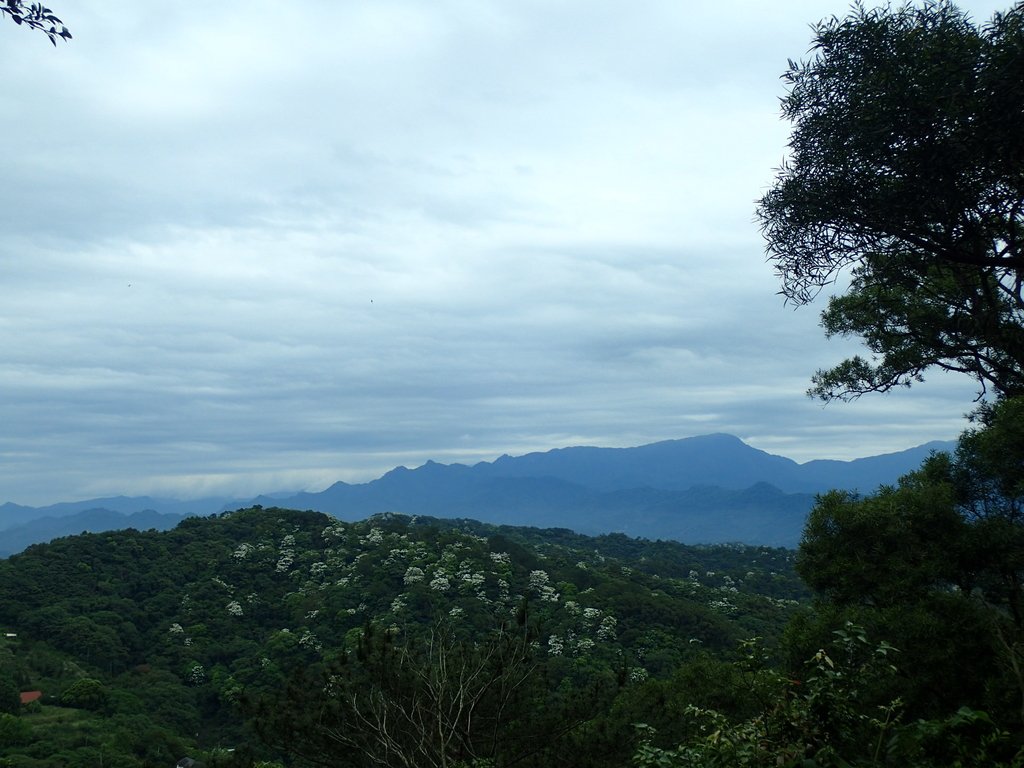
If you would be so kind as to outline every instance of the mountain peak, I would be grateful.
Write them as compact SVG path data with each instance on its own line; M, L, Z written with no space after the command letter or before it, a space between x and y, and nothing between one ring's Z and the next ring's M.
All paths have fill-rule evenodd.
M350 520L385 511L446 517L466 517L520 525L560 525L593 532L628 530L633 535L671 538L701 535L707 542L714 526L730 528L722 540L795 542L815 494L834 488L868 493L915 469L934 450L951 448L953 443L931 443L901 452L849 461L814 460L803 464L751 447L734 434L714 433L625 448L568 447L480 462L472 466L427 461L415 469L399 465L371 483L351 484L338 481L322 492L266 496L249 503L317 510ZM124 496L103 500L64 503L41 508L23 507L9 503L0 506L0 531L44 517L62 517L101 506L125 515L149 508L161 514L200 515L237 508L238 503L225 499L188 502ZM703 521L695 528L679 528L683 518ZM728 510L746 515L742 520Z

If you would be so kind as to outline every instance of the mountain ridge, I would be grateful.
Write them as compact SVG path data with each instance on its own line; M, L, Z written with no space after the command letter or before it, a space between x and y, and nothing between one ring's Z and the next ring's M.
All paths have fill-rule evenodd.
M739 491L761 482L769 483L788 493L819 493L835 488L870 493L881 484L895 482L901 474L916 468L931 451L954 449L955 441L934 441L900 451L848 460L818 459L802 463L752 447L733 435L715 433L657 442L629 448L612 448L589 446L564 447L512 457L505 454L490 462L444 464L428 460L418 468L396 467L375 480L360 485L390 482L409 473L467 472L486 477L553 477L597 490L614 490L636 487L650 487L685 490L696 485L715 485ZM336 483L321 493L340 487L352 487L356 484Z
M320 492L264 494L248 500L217 497L188 501L162 498L118 496L32 507L8 503L0 505L0 556L11 553L14 543L41 541L119 519L100 516L100 510L121 514L124 528L133 525L125 516L147 511L155 528L184 516L213 514L251 504L317 510L349 521L384 512L441 517L467 517L490 523L565 527L590 535L611 532L700 543L738 542L795 547L816 494L833 488L868 493L912 470L933 450L951 450L956 443L935 441L901 451L845 461L821 459L802 463L749 446L736 436L716 433L622 448L572 446L469 464L445 464L430 460L412 469L401 465L366 483L336 482ZM74 519L88 511L92 517Z

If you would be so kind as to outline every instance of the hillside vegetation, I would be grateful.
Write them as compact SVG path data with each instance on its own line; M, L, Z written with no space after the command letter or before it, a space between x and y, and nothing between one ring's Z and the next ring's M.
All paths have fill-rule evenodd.
M632 723L640 719L657 725L666 737L681 734L675 716L686 703L741 703L743 685L726 661L741 639L756 635L775 641L806 592L793 570L793 551L739 546L698 547L609 536L590 538L559 529L539 530L389 515L349 524L319 513L257 508L186 520L171 532L129 531L75 536L36 546L0 564L0 626L18 635L4 646L0 675L8 687L44 691L39 711L20 717L19 729L0 743L9 766L95 765L101 752L104 765L170 765L187 754L244 765L252 757L287 760L374 751L376 735L367 720L383 716L370 690L415 698L423 669L454 664L456 685L481 686L479 705L458 749L466 755L530 765L622 765L638 743ZM508 692L488 687L507 674Z

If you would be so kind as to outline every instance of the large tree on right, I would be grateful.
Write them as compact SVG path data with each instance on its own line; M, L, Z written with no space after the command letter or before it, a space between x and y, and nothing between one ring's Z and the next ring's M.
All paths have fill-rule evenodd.
M897 487L884 487L867 497L836 490L820 497L809 516L797 557L796 569L817 595L818 617L805 626L818 625L808 636L815 645L839 619L864 623L903 651L901 666L908 675L899 694L910 707L931 716L960 705L983 706L1008 723L1007 713L1014 713L1016 730L1024 726L1024 435L1024 398L1011 398L980 408L974 426L963 433L953 454L933 454L919 470L901 479Z
M871 354L853 357L815 375L810 393L826 400L847 399L917 382L930 367L964 373L976 379L982 391L1008 397L1024 394L1024 2L980 26L950 3L867 10L858 4L846 18L834 18L816 25L809 59L790 63L782 112L793 124L788 157L757 210L770 258L781 280L784 297L797 304L808 304L825 288L842 285L821 316L826 335L860 336Z

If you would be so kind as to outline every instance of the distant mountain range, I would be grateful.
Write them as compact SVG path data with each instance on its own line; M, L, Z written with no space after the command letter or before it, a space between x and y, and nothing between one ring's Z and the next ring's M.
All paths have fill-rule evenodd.
M691 543L737 542L775 546L795 547L816 494L834 488L868 493L916 468L933 451L954 449L954 442L934 442L904 451L848 461L816 460L803 464L753 448L732 435L714 434L627 448L571 447L470 465L427 463L416 469L397 467L376 480L362 484L336 483L320 493L276 494L245 500L215 497L191 501L145 497L113 497L34 508L8 503L0 506L0 557L7 557L31 544L74 533L131 527L168 529L186 515L204 515L254 504L321 511L349 521L388 511L444 517L466 517L488 522L543 527L564 527L588 534L618 531L635 537L670 539Z

